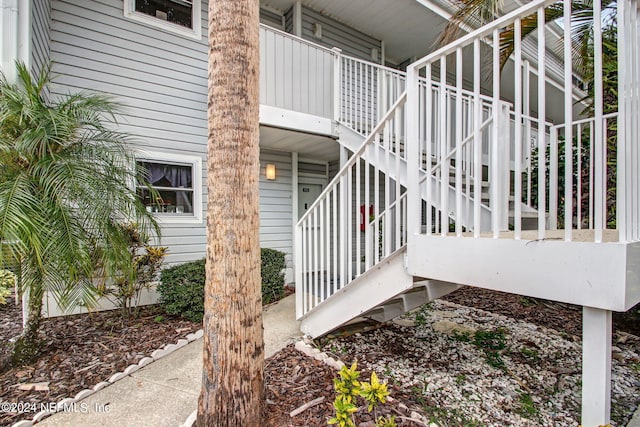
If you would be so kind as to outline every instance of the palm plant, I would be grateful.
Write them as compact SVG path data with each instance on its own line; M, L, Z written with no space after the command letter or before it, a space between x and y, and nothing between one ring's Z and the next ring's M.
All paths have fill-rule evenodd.
M457 38L461 28L482 26L503 14L504 0L459 0L456 10L448 22L437 43L443 45L451 42ZM587 73L589 48L593 48L591 44L593 31L593 0L571 0L571 23L573 59L576 70L581 74ZM515 48L514 31L513 25L508 25L500 34L500 53L501 66L504 66ZM545 24L561 19L564 15L563 0L545 7ZM538 27L537 14L524 17L521 21L521 33L523 38L532 33ZM607 19L615 17L616 0L601 0L602 16ZM615 25L615 22L604 22L604 27ZM562 49L562 43L557 48Z
M158 233L158 226L137 197L135 191L136 174L131 146L124 134L114 130L116 105L105 96L85 93L69 94L48 101L46 89L50 79L48 69L34 80L24 64L17 63L17 82L13 84L0 75L0 255L0 267L13 265L19 268L20 289L29 295L29 311L26 327L14 346L14 364L31 359L37 354L38 333L45 291L50 291L60 306L65 309L81 304L90 308L96 303L95 285L97 266L101 269L100 277L108 277L111 271L122 271L130 260L127 249L128 239L118 222L135 221L145 230Z

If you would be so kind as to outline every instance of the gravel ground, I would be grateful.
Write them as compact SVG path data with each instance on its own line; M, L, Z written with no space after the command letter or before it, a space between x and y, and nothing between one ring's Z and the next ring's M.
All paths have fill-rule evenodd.
M356 359L362 368L374 370L389 382L410 393L410 398L421 405L426 418L440 426L578 426L580 414L581 346L579 337L532 323L445 301L435 301L387 326L349 336L331 339L323 344L322 349L347 363ZM640 400L640 359L639 355L640 338L621 332L614 336L612 386L612 426L624 426L631 417Z

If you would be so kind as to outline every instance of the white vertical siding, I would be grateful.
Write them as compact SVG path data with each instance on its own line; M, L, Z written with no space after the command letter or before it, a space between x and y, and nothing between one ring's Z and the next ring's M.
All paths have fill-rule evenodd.
M266 150L261 150L260 157L260 241L261 247L276 249L286 254L286 279L288 283L293 281L293 266L292 243L293 239L292 220L292 162L290 153ZM276 179L272 181L266 180L264 171L267 164L276 164Z
M260 29L260 100L261 104L292 110L328 118L333 118L333 73L334 55L328 50L263 25Z

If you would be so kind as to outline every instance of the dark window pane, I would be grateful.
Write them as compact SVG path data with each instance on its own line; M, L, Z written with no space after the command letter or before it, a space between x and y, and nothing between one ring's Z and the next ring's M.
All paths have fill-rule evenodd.
M135 10L142 13L188 28L193 28L192 21L192 6L191 1L179 0L135 0Z
M138 190L138 194L148 211L152 212L178 214L193 214L193 191L167 190L159 190L158 193L159 199L155 201L151 199L149 192L146 188L140 187Z
M147 161L137 161L139 186L137 190L138 195L149 212L176 214L194 214L193 203L193 187L192 166L171 164L166 164ZM155 198L148 188L141 184L145 178L157 192Z
M167 164L151 162L139 162L139 165L144 167L139 169L139 175L144 176L151 185L155 187L192 188L192 166Z

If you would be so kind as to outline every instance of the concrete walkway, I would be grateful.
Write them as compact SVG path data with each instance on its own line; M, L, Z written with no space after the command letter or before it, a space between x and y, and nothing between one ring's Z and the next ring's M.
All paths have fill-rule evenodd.
M59 412L41 421L38 425L49 426L143 426L156 427L167 426L176 427L182 424L196 408L201 384L202 358L202 339L198 339L84 399L66 412ZM263 317L265 348L265 357L269 357L300 336L299 322L295 321L295 295L292 295L264 309Z

